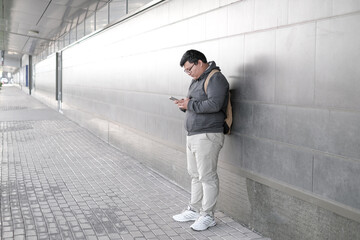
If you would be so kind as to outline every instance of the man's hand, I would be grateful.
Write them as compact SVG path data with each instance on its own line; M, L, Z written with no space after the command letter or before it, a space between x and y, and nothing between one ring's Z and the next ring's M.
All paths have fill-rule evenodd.
M176 100L174 101L175 105L176 103L180 109L182 109L186 110L187 108L188 103L190 99L188 98L184 98L186 99Z

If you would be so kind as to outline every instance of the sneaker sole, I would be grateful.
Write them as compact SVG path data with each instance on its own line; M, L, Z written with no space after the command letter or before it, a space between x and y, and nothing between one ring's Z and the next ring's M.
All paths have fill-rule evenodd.
M200 231L204 231L211 227L216 226L216 222L215 222L211 224L206 228L204 229L194 229L192 226L191 229L198 232Z

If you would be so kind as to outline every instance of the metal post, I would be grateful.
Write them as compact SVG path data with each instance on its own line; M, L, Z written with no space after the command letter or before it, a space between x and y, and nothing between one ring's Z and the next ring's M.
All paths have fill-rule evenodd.
M62 112L62 52L57 52L56 55L56 88L55 97L58 102L58 111L61 112Z
M32 88L33 82L33 75L32 77L33 70L32 59L32 55L29 55L29 66L28 70L29 84L29 95L31 95Z

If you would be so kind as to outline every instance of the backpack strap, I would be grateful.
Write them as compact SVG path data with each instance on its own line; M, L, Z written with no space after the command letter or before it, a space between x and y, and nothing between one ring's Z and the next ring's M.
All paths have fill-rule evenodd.
M219 72L219 70L217 69L213 69L209 74L206 79L204 85L204 90L207 95L207 89L209 82L210 78L217 72Z

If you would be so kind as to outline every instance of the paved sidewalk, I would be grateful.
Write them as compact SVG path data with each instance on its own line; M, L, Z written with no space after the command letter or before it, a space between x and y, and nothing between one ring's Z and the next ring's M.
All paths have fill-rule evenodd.
M182 210L189 198L189 193L170 182L127 155L105 143L85 129L39 102L16 87L7 86L0 89L0 109L1 203L0 239L5 240L16 239L149 239L209 239L266 240L264 238L242 226L220 212L216 213L217 226L202 232L196 232L189 229L190 223L177 223L172 220L172 216Z

